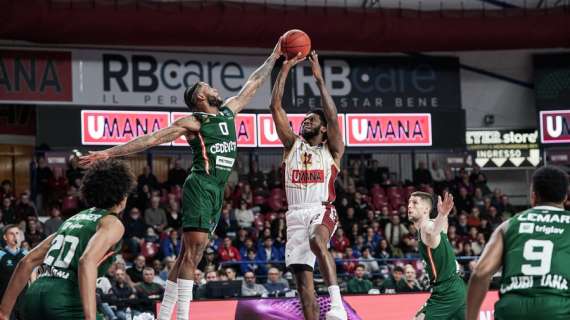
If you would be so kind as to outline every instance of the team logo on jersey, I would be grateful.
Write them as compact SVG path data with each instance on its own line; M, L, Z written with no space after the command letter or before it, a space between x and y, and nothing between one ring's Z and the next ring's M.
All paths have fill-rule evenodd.
M519 228L519 233L523 233L532 234L534 231L534 223L520 223Z
M292 170L291 182L298 184L321 183L325 182L325 175L324 170L321 169L317 170Z
M301 157L302 164L305 166L309 166L312 165L312 154L310 153L304 152Z

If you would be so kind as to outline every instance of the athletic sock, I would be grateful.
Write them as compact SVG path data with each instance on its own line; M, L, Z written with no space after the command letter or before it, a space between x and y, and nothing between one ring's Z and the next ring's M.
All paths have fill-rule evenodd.
M178 301L177 310L177 320L188 320L189 318L190 303L192 299L192 292L194 281L192 280L183 279L179 278L177 281L178 285L178 296L177 303Z
M338 285L333 285L328 287L328 291L330 296L331 302L331 307L343 307L340 291L340 289Z
M177 283L167 280L164 294L162 302L160 308L158 320L171 320L173 311L177 301L178 293L178 287Z

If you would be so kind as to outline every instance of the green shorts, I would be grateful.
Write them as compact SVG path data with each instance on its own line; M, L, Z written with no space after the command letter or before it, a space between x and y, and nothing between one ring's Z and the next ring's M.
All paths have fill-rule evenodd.
M564 297L550 295L536 296L524 296L513 294L505 294L495 303L495 319L500 320L508 319L527 320L539 319L540 320L555 320L570 319L570 302L568 298Z
M212 178L199 174L192 173L187 178L183 187L182 212L182 226L184 231L201 231L211 233L215 230L219 220L223 202L225 183L222 184Z
M22 306L22 311L25 320L40 319L48 320L65 319L84 319L84 315L79 290L79 285L71 281L57 278L46 277L39 279L32 283L26 292Z
M430 297L419 312L416 315L425 314L425 320L447 319L452 320L461 320L465 319L466 305L466 289L464 281L458 276L435 286Z

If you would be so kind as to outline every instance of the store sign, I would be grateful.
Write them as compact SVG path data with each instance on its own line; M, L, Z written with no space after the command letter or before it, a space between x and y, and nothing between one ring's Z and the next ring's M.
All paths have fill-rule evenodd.
M283 146L277 134L274 121L271 114L258 114L258 119L257 121L258 125L257 129L258 133L258 145L261 147L281 147ZM295 134L300 134L301 125L306 115L304 114L288 114L289 125L293 130ZM343 139L344 141L344 115L340 114L338 116L338 121Z
M541 142L544 144L559 144L570 143L570 110L561 110L559 111L541 111L539 115L541 138Z
M237 143L238 147L256 147L256 114L238 114L235 118L235 124L237 139ZM187 112L172 112L171 115L172 122L184 117L191 115L191 113ZM188 146L185 135L175 140L172 144L174 146Z
M346 114L347 130L347 146L375 147L382 146L432 146L432 137L431 114Z
M534 129L515 129L511 130L505 129L500 130L466 130L466 139L467 149L473 153L475 163L483 168L501 167L499 168L536 167L540 162L540 152L538 142L538 130Z
M71 52L65 51L23 50L0 50L0 102L5 101L29 101L33 102L38 101L54 102L65 101L72 101L72 71Z

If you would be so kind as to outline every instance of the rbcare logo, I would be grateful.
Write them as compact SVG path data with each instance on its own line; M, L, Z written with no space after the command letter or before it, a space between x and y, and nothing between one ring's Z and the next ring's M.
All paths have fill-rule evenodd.
M547 144L566 143L570 143L570 110L563 110L559 111L540 111L540 122L541 142Z

